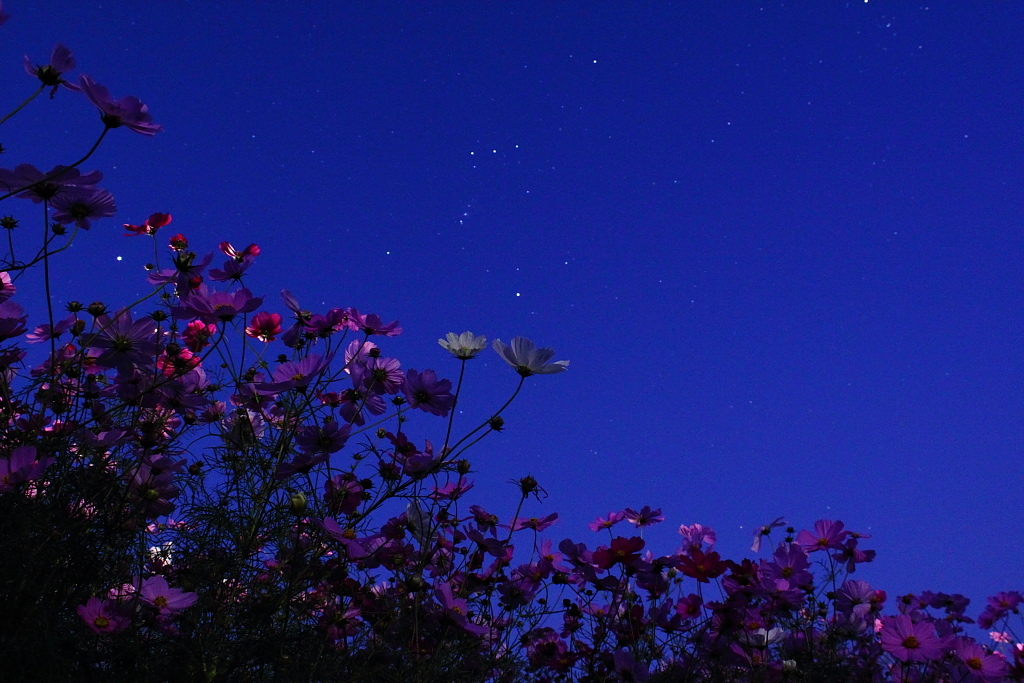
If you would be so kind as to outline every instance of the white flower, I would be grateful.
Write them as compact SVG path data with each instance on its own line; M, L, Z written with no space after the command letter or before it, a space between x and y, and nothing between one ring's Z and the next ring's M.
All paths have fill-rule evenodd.
M755 631L740 634L740 639L746 642L746 644L757 647L767 647L775 644L781 641L786 637L787 633L780 628L773 628L769 630L763 628L759 628Z
M569 361L564 360L551 363L547 362L554 356L554 350L549 348L536 348L531 340L520 337L513 337L510 347L499 340L493 341L493 347L498 354L521 375L525 377L535 374L553 374L564 371L569 366Z
M438 343L459 359L467 360L472 358L481 350L486 347L486 338L482 336L474 336L471 332L467 331L457 336L451 332L446 335L446 339L439 339Z

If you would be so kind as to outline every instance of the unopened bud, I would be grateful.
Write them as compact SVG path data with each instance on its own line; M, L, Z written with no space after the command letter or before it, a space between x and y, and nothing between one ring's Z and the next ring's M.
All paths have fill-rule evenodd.
M297 492L292 494L289 500L289 510L295 514L303 514L308 505L308 500L306 495L302 492Z

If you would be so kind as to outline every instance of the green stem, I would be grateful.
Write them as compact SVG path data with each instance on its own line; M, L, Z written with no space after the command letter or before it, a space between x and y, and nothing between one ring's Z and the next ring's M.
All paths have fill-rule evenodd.
M46 86L43 84L35 92L22 103L0 120L0 124L2 124L19 112L23 108L27 105L40 94L42 93Z
M110 129L105 127L97 140L85 155L69 166L58 171L52 172L46 175L41 179L31 184L0 196L0 201L34 188L42 184L55 179L66 173L70 169L75 168L88 159L96 150Z

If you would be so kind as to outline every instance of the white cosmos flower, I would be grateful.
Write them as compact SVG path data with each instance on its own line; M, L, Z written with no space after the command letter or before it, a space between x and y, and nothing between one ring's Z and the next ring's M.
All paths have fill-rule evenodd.
M548 362L554 355L554 350L549 348L536 348L531 340L520 337L514 337L509 346L499 340L495 340L492 345L496 352L521 375L525 377L535 374L554 374L566 370L569 364L567 360Z
M467 360L472 358L481 350L486 347L486 338L482 336L474 336L471 332L467 331L457 336L451 332L446 335L446 339L439 339L438 343L459 359Z

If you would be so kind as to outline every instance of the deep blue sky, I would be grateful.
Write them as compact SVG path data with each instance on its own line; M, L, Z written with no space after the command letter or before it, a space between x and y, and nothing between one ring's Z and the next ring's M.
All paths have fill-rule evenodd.
M276 293L286 286L311 310L351 305L400 321L407 332L389 347L410 367L432 366L454 378L458 366L434 341L449 331L532 338L573 363L564 375L533 378L507 415L508 430L474 450L477 488L467 497L508 516L515 494L505 481L531 472L551 494L544 508L563 517L548 534L598 543L585 522L622 507L660 506L669 521L647 535L662 553L677 547L676 526L697 521L717 529L723 553L739 558L754 528L781 514L799 528L829 516L870 535L879 558L857 574L891 595L927 589L966 593L977 604L996 590L1024 588L1022 437L1024 94L1024 4L957 2L646 3L8 2L11 20L0 29L0 95L11 106L34 87L19 64L24 53L42 63L58 39L73 49L84 72L120 95L140 96L166 131L152 140L119 129L84 168L102 170L121 210L82 237L55 277L59 298L120 302L149 291L140 265L150 259L150 244L121 236L120 225L164 210L203 253L223 239L263 247L250 281L272 311L286 312ZM90 145L100 126L85 99L64 91L3 126L4 165L65 163ZM489 351L472 366L461 425L489 414L513 388L517 376ZM440 423L418 419L413 433L441 441Z

